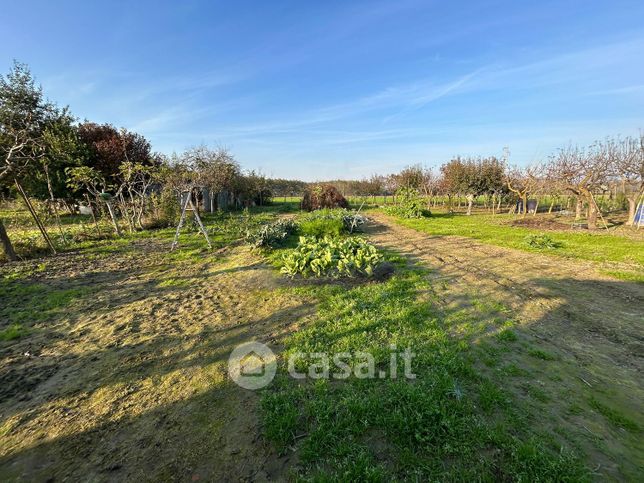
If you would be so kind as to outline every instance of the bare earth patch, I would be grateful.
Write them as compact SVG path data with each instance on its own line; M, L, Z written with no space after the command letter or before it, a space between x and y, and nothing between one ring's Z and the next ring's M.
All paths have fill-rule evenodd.
M23 320L29 333L18 339L0 343L0 479L33 481L82 480L223 480L235 475L241 480L271 480L283 478L289 457L278 458L260 437L256 393L239 388L227 379L227 359L234 345L256 339L279 349L279 338L313 310L307 304L273 290L286 282L243 246L220 253L182 261L167 253L167 244L152 240L133 242L127 249L99 255L69 254L46 260L46 269L10 283L10 294L0 296L8 316ZM43 296L53 301L42 306Z

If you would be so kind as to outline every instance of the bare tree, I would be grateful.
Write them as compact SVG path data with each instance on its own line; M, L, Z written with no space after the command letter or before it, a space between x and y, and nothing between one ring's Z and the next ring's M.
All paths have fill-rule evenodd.
M636 213L637 202L644 196L644 131L637 137L629 137L622 139L607 139L598 144L598 155L601 159L604 166L608 166L610 171L621 181L624 188L629 207L627 225L633 225Z
M539 165L533 165L523 168L514 167L508 170L506 177L507 188L518 196L522 203L522 214L524 218L527 213L527 205L529 197L537 193L541 186L541 177L542 167Z
M597 219L600 214L593 192L599 189L607 180L610 174L610 160L605 156L601 155L601 149L597 143L586 150L575 146L569 146L560 150L556 155L552 157L548 165L548 177L552 182L559 183L566 190L571 193L577 198L576 219L580 219L584 203L586 201L588 229L595 229L597 225Z

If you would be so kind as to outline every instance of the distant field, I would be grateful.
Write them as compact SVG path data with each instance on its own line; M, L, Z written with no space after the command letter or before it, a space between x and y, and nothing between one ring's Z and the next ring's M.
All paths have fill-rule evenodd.
M609 219L610 230L601 229L590 231L582 229L576 230L571 229L572 218L541 213L535 216L529 216L523 219L519 216L505 213L493 215L488 212L477 212L470 216L460 213L447 214L439 208L429 218L405 220L397 218L396 222L434 236L461 236L475 239L488 244L557 256L589 260L606 264L604 272L618 278L634 281L644 281L644 230L637 230L624 227ZM375 204L372 197L349 197L352 208L357 209L365 202L362 209L366 211L377 209L377 205L385 204L385 197L376 197ZM558 247L549 249L540 249L532 247L527 243L526 236L546 234ZM286 199L276 197L272 210L279 212L298 209L299 197L290 197ZM387 202L392 202L392 197L387 197Z
M396 220L401 224L435 236L455 235L469 237L494 245L530 251L537 251L526 243L526 236L546 233L559 246L546 252L550 254L602 262L607 261L644 265L643 237L631 237L607 233L602 230L590 232L586 230L543 230L512 225L518 218L512 215L492 215L482 214L472 215L438 213L429 218L410 220Z

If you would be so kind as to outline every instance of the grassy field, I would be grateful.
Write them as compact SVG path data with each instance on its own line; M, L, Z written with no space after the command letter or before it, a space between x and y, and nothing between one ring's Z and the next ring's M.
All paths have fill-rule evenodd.
M241 477L249 480L378 481L406 480L565 481L639 480L644 473L641 407L643 392L634 351L641 333L641 285L595 278L595 272L577 263L611 264L636 273L642 262L638 239L514 226L508 216L438 216L418 221L391 220L370 226L364 236L378 244L396 271L389 279L289 279L278 273L282 255L292 250L298 236L292 236L284 247L270 252L251 251L242 241L244 233L285 215L298 216L297 199L246 212L203 216L215 248L208 250L201 235L188 226L177 251L168 251L175 229L168 228L97 240L88 219L66 217L64 227L74 242L61 246L62 255L0 265L0 392L0 477L3 481L61 479L125 480L158 479L208 480ZM379 371L390 371L392 346L401 351L409 346L415 354L411 367L416 377L296 381L287 374L286 359L294 353L370 352ZM250 340L264 341L279 354L278 376L269 387L256 393L236 387L226 376L227 357L237 344ZM23 211L11 213L10 235L16 239L37 235ZM479 258L462 265L485 244L494 245L495 272L485 272ZM532 249L524 243L526 235L547 233L562 246L552 249ZM522 274L528 281L505 280L521 270L523 252L528 257ZM451 234L477 242L468 253ZM26 243L18 245L23 255L44 253ZM397 359L397 373L403 373L403 360ZM446 263L437 267L434 255Z
M545 251L531 246L527 238L532 235L547 235L554 243L555 247L544 250L550 255L595 261L605 265L605 272L624 280L644 281L644 233L633 232L631 236L618 235L600 230L589 232L585 230L567 230L565 225L561 223L563 229L543 229L512 226L519 219L512 215L495 215L481 214L473 215L436 213L430 218L402 220L396 222L432 236L462 236L476 239L488 244L533 252ZM551 219L544 214L537 217Z

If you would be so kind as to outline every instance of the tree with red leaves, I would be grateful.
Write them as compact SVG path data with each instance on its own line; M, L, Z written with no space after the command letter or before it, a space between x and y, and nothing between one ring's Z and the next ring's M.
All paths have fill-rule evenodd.
M120 164L124 162L130 162L135 164L148 165L152 164L151 148L150 144L142 135L122 129L118 130L110 124L99 124L86 122L78 126L78 134L86 149L86 164L99 172L108 180L118 176Z

